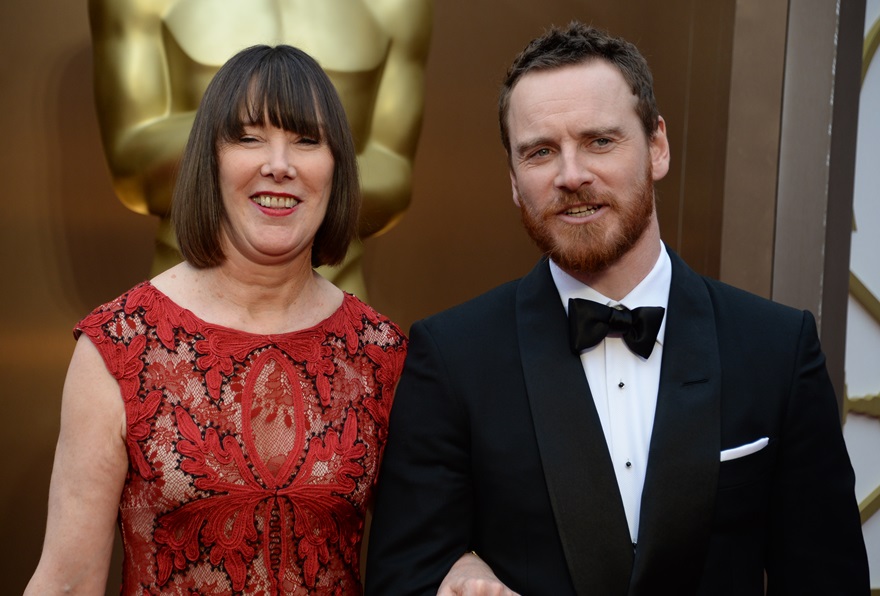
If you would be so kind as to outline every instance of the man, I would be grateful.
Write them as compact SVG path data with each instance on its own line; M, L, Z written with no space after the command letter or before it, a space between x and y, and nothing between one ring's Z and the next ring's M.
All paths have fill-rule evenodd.
M366 578L368 595L433 594L452 567L440 594L466 593L471 586L530 595L764 594L765 580L770 594L868 594L867 561L853 489L854 477L841 433L835 396L827 374L813 317L697 275L661 243L652 186L667 173L670 159L665 123L657 112L649 68L633 44L574 22L565 30L554 28L528 45L508 71L499 106L502 140L507 151L513 195L528 233L547 255L527 276L412 326L410 351L392 412L389 438L379 483Z
M341 97L355 138L364 201L359 230L361 240L388 229L400 218L410 202L412 166L423 112L424 76L430 36L433 2L429 0L196 0L89 0L98 113L105 152L119 199L132 210L159 216L153 276L182 260L170 225L170 203L174 170L182 152L205 87L222 64L236 52L250 45L288 43L312 55L329 75ZM367 299L362 264L363 244L355 241L341 266L321 268L321 273L343 289Z

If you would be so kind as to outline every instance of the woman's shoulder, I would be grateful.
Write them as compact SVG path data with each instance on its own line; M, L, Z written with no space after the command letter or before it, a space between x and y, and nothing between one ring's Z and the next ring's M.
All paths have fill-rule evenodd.
M90 327L105 322L113 317L117 313L124 311L126 303L131 295L137 295L146 291L153 289L149 281L144 280L116 297L96 307L76 324L75 330L81 331L85 327Z
M146 334L150 328L156 327L159 336L164 342L173 328L183 328L192 333L204 325L190 312L176 303L150 281L146 280L139 283L117 297L97 307L74 326L74 338L78 339L83 334L88 335L96 344L101 343L106 339L114 339L126 343L136 336Z
M385 341L406 345L407 337L398 325L392 320L353 294L345 292L342 305L337 312L337 316L341 316L351 322L380 332L385 337Z

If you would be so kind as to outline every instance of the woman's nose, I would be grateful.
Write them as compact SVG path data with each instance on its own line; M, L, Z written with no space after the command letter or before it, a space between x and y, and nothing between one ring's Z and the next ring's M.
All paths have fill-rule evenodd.
M295 177L296 173L289 145L290 144L286 143L273 143L269 145L265 162L261 169L262 176L272 176L278 183L286 178L291 178Z

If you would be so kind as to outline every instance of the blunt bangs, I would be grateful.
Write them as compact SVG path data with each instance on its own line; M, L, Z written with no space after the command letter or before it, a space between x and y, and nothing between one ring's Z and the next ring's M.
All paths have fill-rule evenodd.
M234 142L241 137L246 125L269 125L320 141L324 140L323 136L322 117L318 112L316 98L318 94L314 88L314 81L301 69L294 69L281 60L271 60L267 57L256 68L249 80L243 80L234 90L225 115L221 120L217 138L219 144Z

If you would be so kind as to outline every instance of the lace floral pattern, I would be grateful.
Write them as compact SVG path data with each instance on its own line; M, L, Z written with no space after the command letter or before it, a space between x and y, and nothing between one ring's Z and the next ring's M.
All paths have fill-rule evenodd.
M130 466L120 505L120 521L125 553L122 594L360 594L359 554L364 515L384 445L393 392L403 364L407 342L398 327L349 294L335 314L313 328L280 335L249 334L203 322L146 282L90 314L75 328L95 344L120 388L127 420L127 444Z

